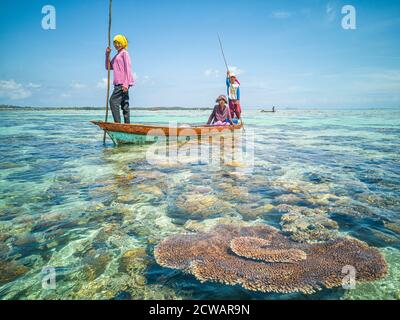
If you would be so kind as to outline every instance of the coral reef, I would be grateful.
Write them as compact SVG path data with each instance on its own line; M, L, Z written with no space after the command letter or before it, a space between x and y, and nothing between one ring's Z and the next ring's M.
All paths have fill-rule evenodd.
M301 250L297 249L270 249L268 246L272 243L268 240L252 237L239 237L231 240L230 247L233 252L239 256L251 259L260 260L267 262L285 262L289 263L298 261L305 260L307 256L305 252Z
M15 261L10 261L0 260L0 285L2 285L11 281L12 281L28 272L30 269L25 266L20 264Z
M281 222L282 230L290 235L293 240L301 242L313 242L324 241L333 239L337 236L339 227L337 223L328 217L325 210L321 209L314 209L303 207L285 205L276 207L282 212L288 212L281 217Z
M275 198L275 201L282 204L293 204L304 203L305 201L304 199L294 194L285 194Z
M315 184L308 182L300 181L296 181L295 179L287 177L282 177L276 180L271 181L271 186L280 189L286 193L302 194L307 195L305 194L322 193L330 193L330 187L325 184Z
M260 206L260 205L256 203L254 204L237 204L236 209L240 214L243 218L248 219L250 220L255 219L267 213L273 209L274 207L273 205L269 204L268 203Z
M200 221L196 220L189 220L184 224L184 228L189 231L196 232L208 232L212 229L221 224L234 224L238 226L250 226L254 224L251 222L246 222L239 217L217 217L219 218L208 219Z
M230 162L225 162L224 165L228 167L237 168L243 168L247 167L245 163L236 161L228 161Z
M139 247L137 248L133 248L127 251L121 256L119 264L119 271L130 274L131 273L138 273L138 271L144 271L149 263L149 259L146 253L146 249L143 247Z
M158 186L154 185L139 184L138 183L137 188L144 193L148 193L153 195L156 197L161 197L165 194L163 192Z
M395 210L400 207L400 201L395 197L388 194L381 194L367 193L363 193L357 196L357 200L363 203L379 208L383 208L391 210Z
M185 214L189 214L192 219L199 218L207 218L208 216L220 214L225 212L231 208L230 204L219 199L215 195L211 194L202 194L191 192L180 195L178 198L177 197L175 204L180 211Z
M388 229L400 235L400 220L396 220L395 222L391 222L387 221L384 222L384 226Z
M342 299L347 300L367 300L371 299L376 300L400 300L400 250L388 247L388 248L380 249L388 265L388 273L386 277L378 281L367 283L359 283L357 281L355 289L347 290Z
M384 259L377 249L373 248L358 240L349 238L340 238L325 243L307 244L294 242L280 233L277 229L264 225L256 225L249 227L240 227L233 225L219 225L208 232L202 232L195 234L180 234L168 237L158 244L153 252L157 263L165 267L180 269L192 274L200 281L212 281L232 285L239 284L245 288L252 291L285 293L298 292L310 294L322 289L323 287L330 288L341 286L343 277L342 268L348 265L354 266L357 271L357 281L361 283L382 278L387 273L387 266ZM247 259L232 252L231 247L232 240L239 238L238 242L243 244L243 237L257 238L257 244L264 244L268 242L268 249L281 251L290 250L300 250L294 256L303 251L305 255L298 255L298 261L286 262L269 262ZM253 251L260 253L257 246L253 243ZM279 260L278 254L274 259Z
M223 191L220 196L222 200L240 202L244 203L255 202L259 201L261 198L259 195L250 193L248 188L243 186L239 186L232 184L224 182L223 182L218 185L218 188L222 190Z
M83 269L82 271L85 277L88 281L92 281L102 275L111 259L110 253L104 251L102 252L98 252L92 249L86 253L82 259Z

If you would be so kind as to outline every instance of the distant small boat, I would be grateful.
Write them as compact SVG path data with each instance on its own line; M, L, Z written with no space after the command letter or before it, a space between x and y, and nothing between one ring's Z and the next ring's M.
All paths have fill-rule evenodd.
M261 110L261 112L266 113L275 113L276 111L276 107L274 106L273 105L272 110Z
M114 123L99 121L90 121L94 124L105 130L115 144L142 144L155 143L161 138L177 138L180 140L187 140L194 137L209 136L220 134L220 133L233 132L242 128L242 124L226 126L199 125L172 127L159 125L137 124L128 124Z

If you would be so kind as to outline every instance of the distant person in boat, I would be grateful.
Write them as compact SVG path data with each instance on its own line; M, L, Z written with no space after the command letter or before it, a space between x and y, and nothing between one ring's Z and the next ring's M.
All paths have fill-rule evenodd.
M237 119L233 119L234 123L238 123L238 119L240 119L241 115L240 94L240 83L237 78L235 73L230 71L228 71L226 81L228 98L229 100L229 107L232 119L236 115Z
M207 124L210 125L220 126L229 125L233 124L233 123L229 108L227 105L228 101L225 95L220 95L216 100L217 105L215 105L213 110L208 120Z
M114 47L118 51L115 57L110 61L111 48L106 48L106 68L108 71L108 66L110 62L110 70L113 70L114 76L114 89L110 99L110 107L115 123L121 123L120 108L121 107L123 114L125 124L130 124L129 95L129 90L135 83L132 72L131 61L129 54L127 50L128 45L128 41L124 35L118 35L113 38Z

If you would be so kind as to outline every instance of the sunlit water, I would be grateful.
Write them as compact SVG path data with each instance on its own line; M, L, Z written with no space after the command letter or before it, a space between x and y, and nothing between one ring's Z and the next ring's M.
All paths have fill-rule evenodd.
M102 132L88 121L104 118L101 112L75 111L0 111L0 299L326 299L400 299L400 164L399 160L400 110L365 110L283 110L275 114L249 111L244 114L246 133L254 133L254 143L249 144L254 153L254 164L246 161L214 165L203 162L152 165L145 159L149 146L114 146L108 138L105 147L102 142ZM288 295L256 293L234 286L199 282L193 276L158 266L153 255L154 245L171 234L197 231L220 222L242 222L266 223L283 230L289 236L300 241L312 241L339 235L350 235L380 249L389 264L389 275L383 280L357 286L355 290L334 289L322 291L313 295L292 294ZM198 123L207 119L207 111L153 112L133 112L134 122L161 122ZM284 225L282 204L290 205L289 210L296 212L305 207L315 210L316 214L308 218L309 229L301 233L294 225ZM43 289L44 267L56 268L56 289ZM202 201L211 205L209 211L201 207Z

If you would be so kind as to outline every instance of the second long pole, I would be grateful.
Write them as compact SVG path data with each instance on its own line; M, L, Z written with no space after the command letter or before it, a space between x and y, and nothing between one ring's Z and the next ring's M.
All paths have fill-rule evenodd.
M107 88L106 101L106 105L105 122L109 121L108 120L109 103L110 89L110 72L111 68L110 63L110 57L108 57L107 64L107 73L108 71L107 80ZM111 35L112 15L112 0L110 0L109 3L109 14L108 33L108 48L112 47L111 46ZM103 143L105 143L106 137L106 132L104 129Z

